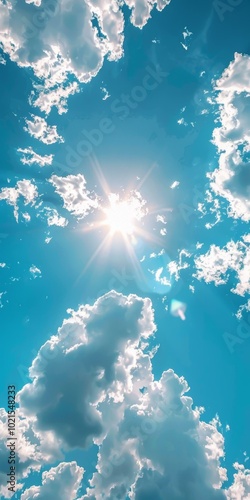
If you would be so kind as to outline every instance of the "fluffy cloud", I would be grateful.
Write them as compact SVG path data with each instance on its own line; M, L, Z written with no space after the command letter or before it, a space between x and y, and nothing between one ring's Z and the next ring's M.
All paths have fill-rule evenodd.
M47 221L49 226L50 226L54 225L59 227L63 227L67 226L68 222L69 221L65 218L59 215L56 209L49 209L48 212L48 217Z
M24 149L18 148L18 152L23 154L22 158L20 160L23 164L31 166L31 165L36 164L42 167L49 165L51 165L53 160L53 155L51 154L42 156L35 152L33 150L31 147L29 147Z
M152 8L153 9L155 5L158 11L162 11L165 7L165 6L170 4L171 0L150 0L152 1L146 0L125 0L125 4L129 6L132 10L131 19L132 24L140 28L146 25L151 15Z
M156 499L163 500L167 498L185 500L198 500L225 499L225 494L220 488L225 475L225 470L219 467L219 461L223 454L223 438L217 429L215 421L207 424L200 420L201 410L192 408L192 399L186 395L188 388L186 381L178 376L171 370L164 372L159 381L155 381L152 376L150 361L146 357L142 357L135 372L133 390L126 398L122 416L119 422L113 421L113 426L100 447L97 470L90 483L93 488L88 490L82 500L94 500L101 497L102 491L107 499L125 498L130 490L129 498L136 500ZM140 395L140 391L143 385L144 389Z
M33 121L26 119L26 124L27 126L23 128L33 137L48 145L53 144L57 142L64 142L63 138L57 133L56 126L49 126L44 118L35 115L31 115Z
M205 254L201 255L195 259L195 264L197 271L194 276L199 280L203 279L207 284L212 282L216 285L226 284L228 280L230 272L234 272L236 276L237 284L231 291L237 295L244 296L250 292L250 278L249 274L250 264L250 248L248 242L240 241L229 241L223 248L213 245L210 248Z
M25 205L34 205L35 202L38 195L37 187L29 180L22 180L17 182L16 187L7 188L2 188L0 192L0 201L4 200L10 205L14 206L14 215L17 222L18 222L19 216L18 211L18 207L17 203L19 198L22 197Z
M18 420L18 447L16 451L18 462L17 479L26 478L32 470L35 471L39 471L41 467L42 463L56 459L61 459L61 455L59 453L51 452L49 446L53 449L52 441L57 450L56 444L53 440L53 436L49 436L47 440L50 446L46 445L44 440L39 439L38 435L35 435L32 429L32 421L21 417L18 410L16 410L16 423ZM0 494L1 498L9 498L12 496L8 490L6 483L6 474L9 473L9 466L8 462L10 451L7 446L8 440L8 417L6 412L4 409L0 409ZM18 490L23 486L20 482L16 485ZM38 442L40 445L40 449L38 449Z
M84 471L84 469L80 467L74 462L67 463L63 462L56 467L52 468L48 471L43 472L42 477L42 486L33 486L26 490L21 496L21 500L51 500L57 498L61 500L75 500L76 498L77 492L80 486Z
M130 353L140 341L140 336L147 337L152 334L153 328L151 304L148 299L140 299L135 296L125 297L113 291L100 299L92 306L81 306L78 311L69 311L71 318L64 321L63 326L59 330L57 337L53 337L41 348L37 357L33 362L30 372L33 382L24 386L19 395L22 409L26 415L37 415L37 427L41 430L51 430L69 447L85 447L95 438L105 432L102 415L97 407L102 400L115 398L116 400L123 399L124 395L129 389L129 374L136 360ZM121 363L125 355L127 359L126 364ZM79 434L79 425L82 430ZM43 363L47 359L51 361Z
M151 300L133 295L126 296L113 291L101 297L92 305L80 306L78 310L68 310L69 318L64 320L56 335L52 336L40 349L30 368L30 380L16 396L20 405L20 419L19 431L23 438L21 452L25 454L19 478L33 470L58 458L61 450L90 447L94 444L99 446L97 469L90 482L91 486L80 500L95 500L103 497L110 500L129 497L135 500L150 498L159 499L169 498L179 500L226 500L225 493L221 486L226 477L226 471L220 467L220 461L224 454L224 439L218 429L218 420L207 423L201 420L202 409L194 408L192 399L186 395L189 388L183 377L179 377L171 370L164 371L159 381L153 377L151 360L154 354L148 345L156 330ZM21 500L36 498L43 500L55 498L54 491L62 491L59 498L75 499L84 471L74 463L63 463L43 474L42 486L32 486L22 494ZM2 436L4 452L0 463L6 463L6 436ZM6 434L6 423L3 418L3 429Z
M250 498L250 470L245 468L244 466L239 464L240 463L235 463L234 466L237 472L234 476L234 481L231 487L228 489L227 494L227 499L230 500L249 500Z
M48 114L53 106L57 107L59 114L65 112L68 97L79 90L78 82L88 82L98 73L102 66L105 58L116 61L122 57L123 53L124 31L124 17L122 9L124 3L132 10L131 21L135 26L141 28L147 23L154 5L160 12L171 0L127 0L123 1L113 0L77 0L72 3L68 0L53 0L17 2L13 3L0 1L0 45L8 56L21 67L31 67L40 84L34 84L34 90L30 98L33 105L37 106Z
M213 135L213 142L217 148L219 155L219 168L211 173L207 174L210 179L211 186L216 195L223 196L229 203L229 208L228 213L231 217L240 218L245 221L250 221L250 172L249 163L250 141L250 122L249 118L250 114L250 56L236 53L234 59L215 84L215 90L219 92L216 100L219 107L219 115L220 127L215 128Z
M61 177L53 175L49 180L55 188L56 192L63 198L64 204L64 208L66 209L74 215L80 218L84 217L93 209L98 207L98 200L95 194L89 192L86 188L86 181L82 173L77 175L69 175L65 177Z

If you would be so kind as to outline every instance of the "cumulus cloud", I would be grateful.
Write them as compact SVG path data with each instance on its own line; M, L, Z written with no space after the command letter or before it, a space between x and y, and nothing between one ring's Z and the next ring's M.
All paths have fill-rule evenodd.
M56 191L62 198L64 202L64 208L70 212L74 215L80 218L84 217L93 209L98 207L98 201L97 196L86 189L86 182L85 177L81 174L76 175L70 175L63 177L61 177L54 175L48 180L54 186Z
M134 500L157 499L162 500L166 498L186 500L215 499L225 499L225 494L220 488L222 480L225 476L225 471L219 467L219 461L223 454L223 438L217 429L215 423L206 424L200 421L201 410L192 408L192 399L186 396L188 386L185 380L179 377L171 370L164 372L160 380L155 382L152 376L150 362L144 358L143 362L138 365L136 380L137 389L146 382L143 393L139 396L134 389L127 399L122 418L118 424L114 425L100 447L97 469L90 484L94 489L88 489L82 500L93 500L100 497L102 491L106 499L126 498L126 494L130 491L129 497ZM142 379L138 377L144 375Z
M125 3L132 10L131 21L135 26L142 28L147 22L154 7L160 12L171 0L126 0L121 2L117 0L110 2L106 0L77 0L72 3L68 0L46 0L42 2L38 0L12 3L1 0L0 5L0 45L5 53L9 55L10 59L22 67L30 67L34 72L36 79L30 102L48 114L54 105L61 114L67 110L67 98L79 91L78 82L88 82L97 74L103 65L105 58L116 61L122 57L123 53L124 31L124 16L122 8Z
M84 447L90 444L92 439L105 433L105 429L102 416L97 407L102 400L115 400L123 399L125 392L129 391L130 372L136 361L132 355L130 360L130 351L138 345L141 336L147 338L154 329L150 299L141 299L135 296L125 297L115 292L111 292L100 299L92 306L81 306L78 311L69 311L71 316L70 320L65 320L57 335L43 345L33 363L30 372L33 382L25 386L19 394L20 402L23 412L28 415L37 415L37 427L41 430L51 430L69 447ZM126 364L122 362L125 355L127 360ZM43 359L49 359L46 364ZM79 425L82 430L79 434Z
M250 499L250 470L245 468L244 466L236 462L234 465L235 470L237 471L234 475L234 481L232 485L228 490L227 493L227 499L230 500L246 500Z
M23 154L23 155L20 160L24 165L26 165L30 166L34 164L36 164L40 166L41 167L47 166L52 164L53 159L53 155L51 154L42 156L35 152L34 153L33 149L30 147L24 149L20 148L19 147L18 152Z
M224 455L224 438L220 432L218 418L206 424L201 418L203 409L194 407L192 399L187 395L189 388L183 377L179 377L171 370L164 371L158 381L154 378L151 360L156 350L148 346L156 331L151 300L133 295L126 296L112 291L97 300L93 305L81 305L78 310L68 310L69 318L65 319L57 334L52 336L40 349L29 370L30 380L18 394L20 426L21 451L24 455L19 477L25 477L30 471L59 458L61 451L98 445L99 449L96 470L84 495L80 500L95 500L102 497L112 500L129 497L135 500L150 498L165 500L166 497L177 500L226 500L222 484L226 477L226 470L220 467L220 461ZM75 462L67 463L63 462L43 474L41 486L32 486L22 493L21 500L35 498L50 500L60 493L60 498L75 499L84 471ZM6 436L2 434L2 456L0 451L0 464L6 464ZM6 434L6 415L2 412L3 429Z
M195 258L195 265L197 270L194 275L198 280L203 280L207 283L213 283L217 286L218 285L226 284L229 278L230 273L234 272L237 283L235 287L231 289L232 292L241 296L244 296L250 292L250 277L249 273L250 265L250 248L248 242L238 241L237 242L231 241L221 248L213 244L206 253Z
M18 206L18 201L20 197L23 198L24 204L27 205L29 204L33 206L38 196L37 186L29 180L25 180L18 181L15 187L7 188L2 188L0 192L0 201L5 200L7 204L14 206L14 215L17 223L19 219Z
M16 411L16 425L18 423L18 448L16 448L16 453L18 460L18 468L16 472L17 478L18 480L26 478L32 470L35 471L39 471L43 462L50 460L61 458L60 454L53 453L49 452L49 446L45 445L34 433L32 429L32 421L21 417L18 408ZM6 474L9 473L9 466L8 462L10 451L7 446L9 437L8 432L8 415L4 409L0 409L0 494L1 498L9 498L13 496L8 490L8 486L6 483ZM18 490L22 487L22 483L18 482L16 490ZM50 436L51 441L50 446L52 447L53 438ZM38 449L38 443L40 443L40 449ZM54 443L55 449L57 448L56 443Z
M24 491L21 496L21 500L51 500L57 498L61 500L75 500L83 477L84 469L76 464L76 462L62 462L56 467L52 468L48 471L43 472L42 477L42 486L33 486Z
M219 116L220 126L215 128L213 134L213 142L217 148L219 156L219 166L215 171L208 174L207 175L210 180L210 184L215 194L221 196L227 200L229 204L228 215L235 218L240 218L245 221L250 221L250 172L249 163L250 141L250 122L249 118L250 114L250 56L236 53L233 60L225 70L220 79L214 83L215 90L218 94L216 100L219 107Z
M56 143L57 142L64 142L63 138L57 133L56 126L49 126L44 118L35 115L31 115L33 121L26 119L26 127L23 129L28 132L31 136L39 140L47 145Z

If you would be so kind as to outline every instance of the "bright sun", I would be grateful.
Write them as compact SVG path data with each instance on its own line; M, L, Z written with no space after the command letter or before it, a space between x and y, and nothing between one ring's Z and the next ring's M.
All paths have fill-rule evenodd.
M119 198L115 195L110 198L110 205L105 211L106 218L104 223L109 226L111 233L118 232L124 236L131 235L133 234L135 228L135 224L137 216L135 207L128 201L119 201Z

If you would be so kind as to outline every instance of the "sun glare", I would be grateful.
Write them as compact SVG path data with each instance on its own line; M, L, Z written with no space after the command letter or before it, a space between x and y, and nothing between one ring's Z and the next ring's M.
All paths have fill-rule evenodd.
M137 217L138 219L136 208L131 201L120 201L118 195L110 195L110 205L105 211L106 218L105 222L109 227L112 234L117 232L125 236L132 235L135 229L135 224Z

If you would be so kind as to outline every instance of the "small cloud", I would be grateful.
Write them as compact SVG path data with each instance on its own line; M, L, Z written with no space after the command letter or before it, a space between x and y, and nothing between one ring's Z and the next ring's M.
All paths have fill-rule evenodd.
M3 296L8 293L5 291L4 292L0 292L0 309L4 307L4 305L2 301Z
M28 132L31 136L47 145L53 144L59 142L64 142L64 139L58 134L57 129L55 125L49 126L44 118L35 115L31 115L32 120L25 119L26 125L23 129Z
M16 151L23 154L22 158L19 160L25 165L32 166L30 165L36 164L40 166L41 167L47 166L52 164L53 159L53 155L51 154L42 156L35 152L34 153L33 149L30 147L24 149L20 148Z
M183 117L176 122L180 125L182 125L187 126L188 124L184 119Z
M17 223L19 219L18 207L18 204L17 204L19 197L23 197L25 205L34 205L35 201L38 196L37 186L29 180L22 180L18 181L15 187L2 188L0 192L0 201L5 200L8 205L12 205L14 208L14 216Z
M6 65L6 60L2 57L4 56L0 55L0 64Z
M185 50L188 50L189 46L188 48L187 42L188 38L190 38L193 33L186 28L188 27L185 27L183 33L182 33L184 41L186 41L186 43L185 44L181 42L180 42L182 46Z
M26 212L21 214L23 218L26 222L29 222L31 220L31 216Z
M185 27L183 33L182 32L184 40L192 35L193 33L186 28L188 27Z
M55 209L51 209L46 207L45 209L48 213L48 217L47 220L48 226L52 226L54 225L60 227L66 227L68 224L68 220L65 218L59 215L58 211Z
M56 193L60 195L63 199L64 203L64 208L70 212L74 215L80 218L84 217L93 209L98 208L98 199L96 193L90 193L86 187L86 181L85 177L82 174L70 175L63 177L61 177L54 175L48 180L55 188Z
M2 268L6 267L6 263L0 263L0 268Z
M174 189L180 185L180 182L178 181L174 181L170 187L172 189Z
M42 276L41 271L39 268L34 265L32 265L29 269L29 271L34 279L38 277L41 277Z
M165 216L159 215L158 214L156 218L157 222L159 222L164 224L168 224L167 223Z
M103 94L102 100L107 100L110 96L109 92L108 91L105 87L100 87L101 90Z

